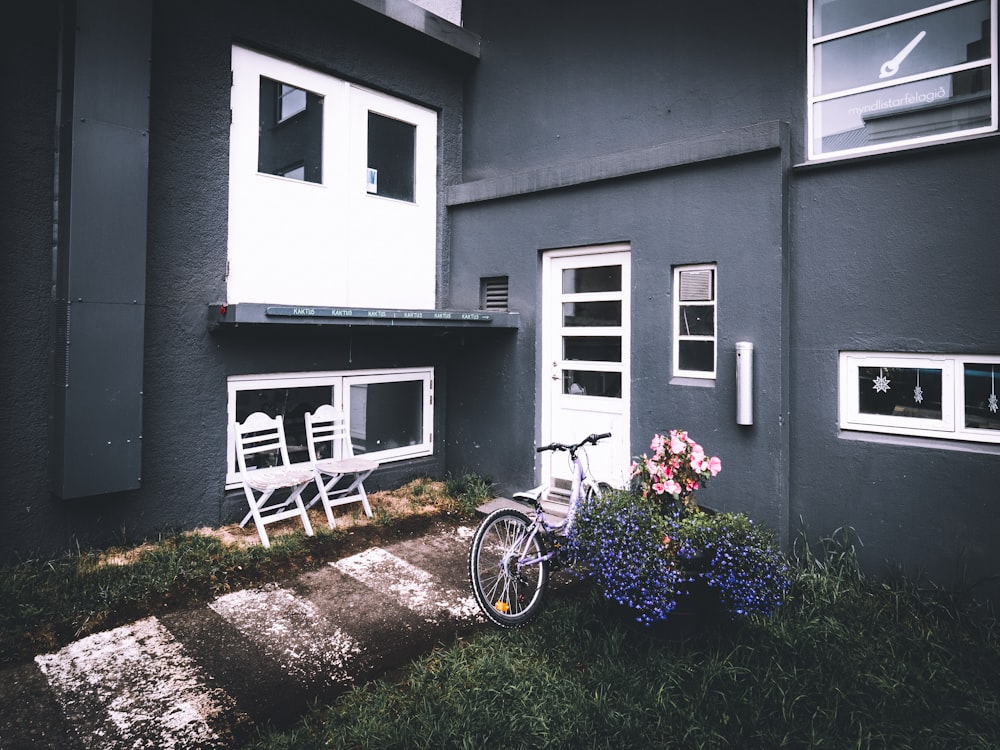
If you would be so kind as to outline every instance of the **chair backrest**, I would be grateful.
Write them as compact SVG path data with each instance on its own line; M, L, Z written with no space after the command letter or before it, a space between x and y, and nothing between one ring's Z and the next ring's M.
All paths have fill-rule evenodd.
M348 431L346 419L342 410L331 405L325 404L317 408L315 413L305 413L305 421L307 441L310 459L313 463L318 460L318 446L325 443L329 445L331 458L345 458L353 456L353 448Z
M271 417L262 412L254 412L248 416L244 422L236 424L237 440L237 458L241 472L247 472L247 457L266 452L278 452L282 465L286 466L290 465L282 416L278 415Z

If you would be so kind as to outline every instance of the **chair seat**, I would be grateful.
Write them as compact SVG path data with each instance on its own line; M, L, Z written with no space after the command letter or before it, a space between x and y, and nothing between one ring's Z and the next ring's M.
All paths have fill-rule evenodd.
M257 490L263 491L279 489L308 482L315 478L312 469L309 465L267 467L251 470L246 473L245 480L248 485Z
M329 474L341 474L358 473L374 471L378 467L378 463L371 460L359 457L347 457L338 459L334 458L325 459L321 459L316 462L316 468L321 472Z

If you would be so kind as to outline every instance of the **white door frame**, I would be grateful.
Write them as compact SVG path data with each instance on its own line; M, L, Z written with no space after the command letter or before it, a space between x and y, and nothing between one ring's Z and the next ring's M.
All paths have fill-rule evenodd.
M630 459L630 341L631 317L630 248L627 243L554 250L543 253L540 328L541 354L539 373L540 435L541 443L578 441L592 432L612 432L612 439L588 450L591 467L597 479L618 486L625 486ZM575 334L621 337L621 362L584 362L564 359L562 306L564 302L609 301L621 299L621 327L573 328ZM620 293L562 294L561 272L566 268L616 264L621 263L622 280ZM563 372L572 369L621 373L620 398L564 393ZM570 477L563 457L546 452L541 454L541 481L547 484Z

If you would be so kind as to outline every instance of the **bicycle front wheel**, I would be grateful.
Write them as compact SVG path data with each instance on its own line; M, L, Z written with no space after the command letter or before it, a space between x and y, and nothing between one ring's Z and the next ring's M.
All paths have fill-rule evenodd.
M518 628L531 621L541 609L548 580L547 560L540 559L546 552L538 534L530 538L532 523L524 513L514 509L499 509L485 518L474 535L469 551L469 572L471 587L478 604L488 619L504 628Z

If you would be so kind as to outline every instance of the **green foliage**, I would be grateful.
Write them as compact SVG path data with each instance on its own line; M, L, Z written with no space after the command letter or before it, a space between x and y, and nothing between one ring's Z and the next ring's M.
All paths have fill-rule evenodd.
M445 481L445 488L447 493L458 501L459 507L462 512L469 514L473 513L478 507L494 498L495 483L492 478L483 476L473 472L467 472L460 475L450 475Z
M892 748L896 750L984 750L1000 747L1000 624L981 611L956 609L905 581L882 582L862 576L850 547L829 539L813 550L801 549L790 571L793 587L785 606L771 619L742 620L683 640L664 638L613 615L599 598L556 596L532 627L515 631L488 630L417 660L400 680L360 686L329 707L318 707L291 732L266 734L253 746L261 750L284 748L452 748L475 747L536 748Z

